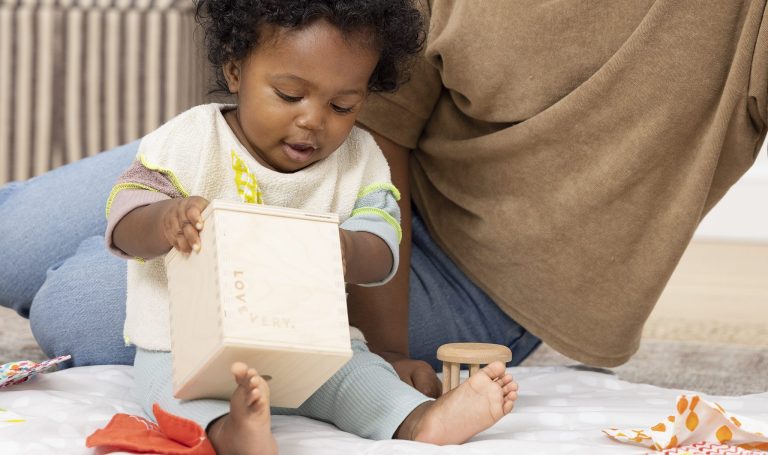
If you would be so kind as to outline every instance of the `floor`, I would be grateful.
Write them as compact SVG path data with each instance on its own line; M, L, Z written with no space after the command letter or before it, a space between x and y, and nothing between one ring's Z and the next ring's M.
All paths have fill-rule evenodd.
M692 341L710 341L759 346L768 346L768 271L768 244L713 242L698 241L690 244L646 325L645 337L655 339L670 339Z

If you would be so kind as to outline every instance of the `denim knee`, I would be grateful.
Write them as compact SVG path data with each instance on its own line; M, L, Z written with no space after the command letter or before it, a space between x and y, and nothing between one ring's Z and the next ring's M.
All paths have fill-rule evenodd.
M0 251L2 255L0 262L0 306L11 308L22 316L27 317L34 297L46 280L48 270L58 266L72 256L84 240L91 236L102 235L106 227L105 206L110 190L118 176L130 165L138 150L138 141L62 167L23 182L14 182L0 188Z
M51 357L68 354L73 356L70 366L101 364L132 364L136 349L125 345L122 334L123 321L125 316L126 272L125 261L111 255L105 250L103 236L92 236L83 241L74 255L62 262L60 266L49 270L45 281L33 301L30 313L30 321L33 334L45 353Z

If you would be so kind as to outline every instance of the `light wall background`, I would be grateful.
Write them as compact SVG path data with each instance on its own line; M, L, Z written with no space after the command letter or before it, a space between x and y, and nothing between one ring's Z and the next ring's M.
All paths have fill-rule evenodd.
M708 241L753 242L763 244L768 244L768 157L766 153L766 143L763 147L754 165L730 190L726 195L710 212L702 222L694 236L694 240ZM768 280L768 272L765 279Z
M645 337L653 339L673 339L691 342L697 342L768 346L768 340L765 336L768 331L768 159L764 145L753 167L735 184L721 201L705 217L668 283L645 327Z

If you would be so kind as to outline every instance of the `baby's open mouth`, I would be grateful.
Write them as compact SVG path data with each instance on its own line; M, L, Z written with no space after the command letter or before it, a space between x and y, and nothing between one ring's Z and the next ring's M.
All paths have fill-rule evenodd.
M310 158L313 153L317 148L311 144L305 143L283 143L283 151L291 160L299 162L304 162Z
M311 145L307 144L288 144L295 149L302 151L305 151L309 149L313 149L315 148Z

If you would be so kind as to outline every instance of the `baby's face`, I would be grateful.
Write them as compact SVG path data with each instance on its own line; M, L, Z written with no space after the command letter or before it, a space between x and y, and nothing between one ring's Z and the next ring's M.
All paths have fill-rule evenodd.
M368 81L378 61L379 54L372 46L362 43L359 35L343 36L339 30L325 21L318 21L300 30L287 30L274 26L264 26L260 45L243 61L230 63L223 68L230 90L238 96L238 109L229 113L226 118L238 138L253 156L264 165L279 172L294 172L329 156L344 142L354 124L367 94Z

